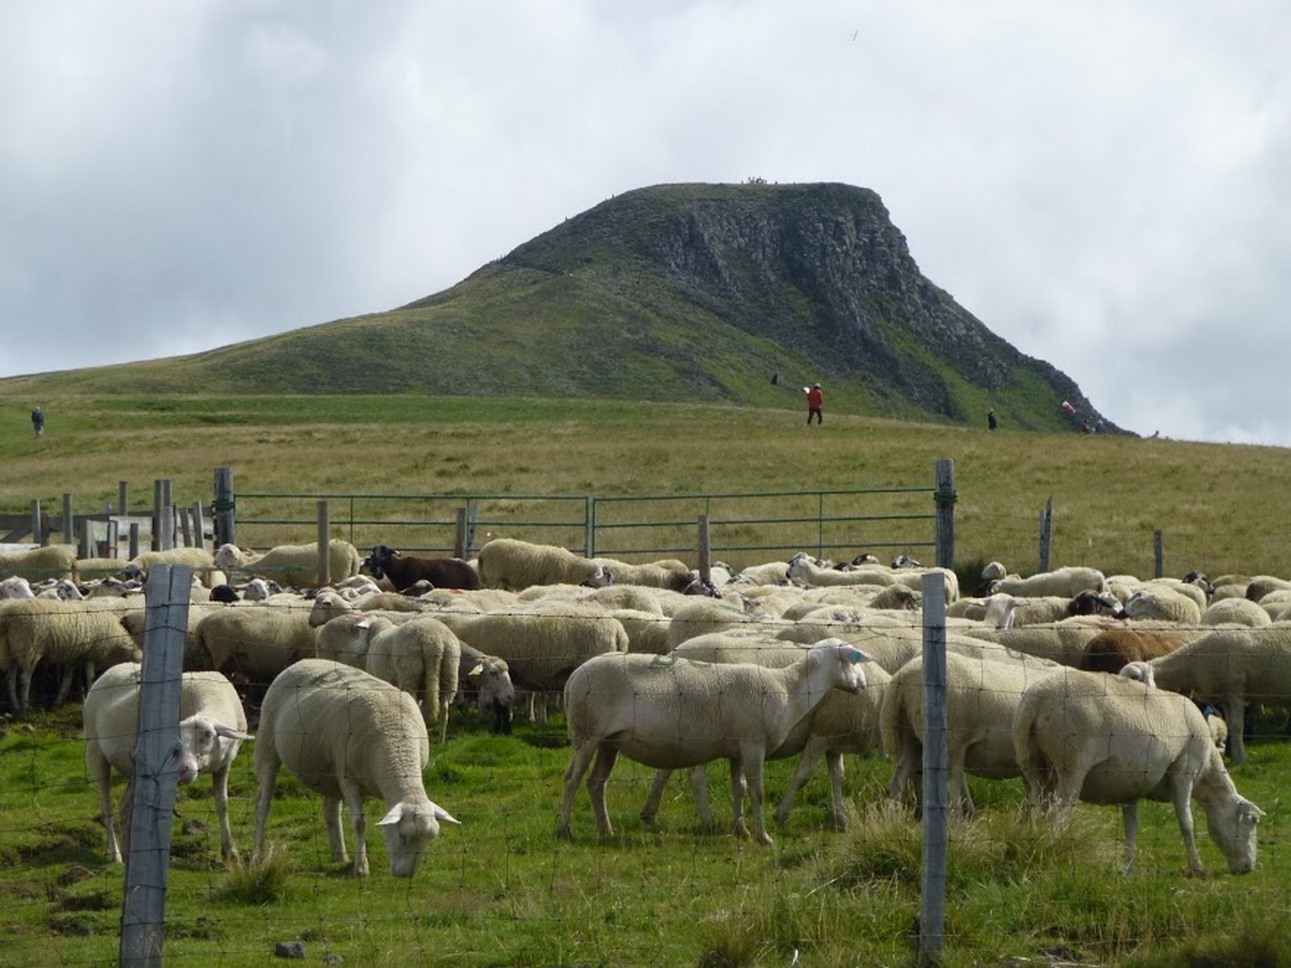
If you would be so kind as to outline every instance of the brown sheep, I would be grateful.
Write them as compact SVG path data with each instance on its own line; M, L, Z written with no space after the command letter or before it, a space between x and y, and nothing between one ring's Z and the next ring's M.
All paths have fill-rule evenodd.
M1117 673L1128 663L1136 661L1146 661L1173 651L1197 636L1197 632L1166 629L1140 630L1123 628L1103 630L1088 641L1078 667L1086 671Z

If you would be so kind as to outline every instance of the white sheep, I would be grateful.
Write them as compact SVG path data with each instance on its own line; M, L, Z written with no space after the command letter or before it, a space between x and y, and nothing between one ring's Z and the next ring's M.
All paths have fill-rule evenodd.
M193 570L195 578L208 588L225 581L223 574L216 575L214 565L212 552L207 549L189 546L182 546L163 550L150 550L142 552L127 562L121 563L120 572L130 576L145 579L150 569L156 565L186 566Z
M694 662L669 656L609 655L591 658L571 674L565 689L565 713L574 752L563 781L563 803L556 834L568 839L574 797L585 773L596 757L587 785L599 831L603 837L613 833L604 797L606 783L619 753L655 769L689 768L723 757L731 762L735 835L749 835L742 813L744 778L751 798L755 838L770 845L763 815L763 761L834 687L856 692L865 686L864 654L836 638L817 643L792 665L777 669L742 663L727 665Z
M1272 624L1272 619L1263 602L1259 603L1243 598L1227 598L1217 600L1208 605L1200 619L1200 625L1211 626L1226 624L1237 624L1253 627L1262 627Z
M89 774L98 787L109 861L121 863L123 846L128 851L134 758L138 732L141 667L137 662L119 663L102 674L87 692L82 712L86 762ZM214 672L191 672L182 674L179 710L180 750L177 765L179 784L191 783L202 773L212 774L216 815L220 830L221 854L226 861L238 858L228 819L228 775L242 741L249 738L243 707L230 681ZM128 778L122 802L123 836L119 846L112 818L111 783L112 768Z
M992 593L1004 593L1021 597L1057 596L1072 599L1083 591L1091 590L1098 592L1104 591L1105 579L1104 573L1092 567L1078 566L1067 566L1050 571L1038 573L1027 577L1006 576L992 580L990 587Z
M1193 597L1179 589L1158 583L1148 583L1136 591L1124 602L1124 614L1132 619L1150 619L1167 621L1182 625L1200 625L1203 610Z
M855 694L832 688L818 705L790 731L780 745L766 755L769 760L799 755L798 766L774 814L776 826L784 827L796 796L806 784L822 757L826 759L831 791L831 822L839 830L846 828L846 811L842 785L844 753L866 756L880 746L879 709L890 675L871 661L865 666L866 687ZM807 647L778 641L715 633L691 639L679 646L673 655L695 661L752 663L770 668L784 667L801 659ZM658 770L641 813L642 821L652 823L671 770ZM703 824L711 824L704 766L691 769L691 781Z
M30 708L32 680L36 668L40 663L64 666L56 704L66 701L76 670L84 669L87 683L92 682L98 669L125 661L137 661L142 654L121 624L122 610L110 599L78 602L36 598L11 600L0 603L0 668L8 673L9 700L13 709L24 713Z
M478 558L481 583L488 587L519 591L530 586L552 584L564 582L577 585L603 586L612 583L609 573L602 565L559 546L537 544L509 538L493 538L481 547Z
M241 677L252 684L267 685L279 673L296 660L314 657L316 652L316 631L309 624L305 607L286 607L263 603L240 603L212 608L196 622L191 634L193 651L202 667Z
M872 585L885 586L893 584L896 580L891 570L880 566L865 566L860 568L845 570L823 567L804 552L799 552L790 559L786 574L790 580L808 586Z
M783 585L789 582L788 573L789 561L771 561L745 567L731 577L729 584L758 586L775 585Z
M668 625L668 639L669 650L690 638L704 634L738 626L760 626L765 628L774 622L759 610L751 610L730 604L720 599L698 597L683 605L674 612Z
M28 579L18 576L11 576L0 581L0 600L17 599L33 600L36 596Z
M641 586L679 591L685 590L698 575L680 560L670 559L634 564L603 556L591 559L609 574L612 584Z
M412 877L430 841L439 834L440 822L459 823L426 795L423 774L429 760L429 740L424 719L410 695L364 671L321 659L303 659L284 670L271 685L264 698L255 746L255 770L258 782L255 822L255 858L264 858L266 826L280 766L284 766L305 785L321 795L333 861L348 861L340 817L342 801L349 811L355 835L353 874L368 876L364 797L379 797L389 808L378 824L384 832L393 877Z
M217 567L229 572L253 573L261 577L271 578L286 586L306 587L317 584L319 571L318 546L317 542L300 544L275 546L260 554L225 543L214 552L214 562ZM329 581L344 580L359 573L361 557L353 544L343 539L330 539L328 545Z
M1156 683L1162 689L1185 694L1203 703L1211 703L1222 709L1228 732L1229 754L1233 763L1240 764L1245 756L1243 733L1245 713L1248 702L1291 707L1291 625L1276 624L1265 628L1223 627L1209 631L1168 654L1151 660Z
M965 816L975 811L965 774L994 779L1008 779L1020 776L1012 741L1012 722L1021 694L1028 684L1058 668L1054 663L1032 657L970 657L947 651L945 707L948 758L947 791L950 807ZM884 753L894 764L886 795L893 800L905 799L911 791L915 803L921 802L924 722L924 661L920 654L895 672L885 691L880 720Z
M1119 676L1063 668L1029 686L1022 696L1013 725L1014 748L1032 809L1056 808L1060 820L1070 815L1077 801L1121 805L1126 839L1126 868L1132 869L1138 826L1138 801L1144 798L1173 802L1193 874L1203 871L1195 842L1190 800L1194 798L1206 809L1208 833L1225 856L1231 873L1250 872L1256 863L1256 824L1263 811L1237 793L1200 710L1188 698Z
M0 574L8 576L15 575L24 577L31 581L49 578L71 578L75 576L76 560L76 549L68 545L49 545L21 550L0 551Z
M477 708L480 712L493 717L492 730L498 733L511 733L511 712L515 699L515 690L507 663L501 658L489 655L459 640L460 663L458 673L458 699L464 699L468 688L473 692Z

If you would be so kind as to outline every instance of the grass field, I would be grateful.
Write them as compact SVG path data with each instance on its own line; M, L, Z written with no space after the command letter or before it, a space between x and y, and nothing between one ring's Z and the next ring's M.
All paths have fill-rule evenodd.
M1282 449L936 427L826 415L827 425L807 431L796 403L785 411L575 402L401 398L45 398L46 436L31 439L25 399L0 397L1 512L22 513L33 498L54 506L65 492L87 508L115 498L118 480L143 496L156 478L170 478L182 500L209 499L213 467L233 466L242 487L257 491L652 493L893 485L931 479L935 459L953 458L958 478L957 557L962 561L1005 560L1023 572L1034 569L1037 514L1051 496L1056 509L1054 561L1151 574L1153 530L1165 531L1166 570L1291 574L1283 517L1291 455ZM573 844L553 836L568 748L560 718L497 738L463 715L452 722L447 746L433 750L426 787L463 825L446 828L411 881L390 878L381 839L369 830L373 875L360 882L330 860L316 798L286 778L269 822L277 857L263 868L221 867L208 779L181 791L169 883L166 959L171 965L266 965L278 941L303 941L307 963L466 965L910 965L919 910L919 832L912 818L879 806L889 768L879 759L849 759L845 787L855 811L848 833L828 832L828 784L820 770L771 849L736 840L725 830L730 791L723 768L709 771L718 830L699 829L689 791L675 778L654 830L637 820L650 772L620 759L609 788L615 837L597 840L585 792L575 806ZM1242 793L1264 807L1258 871L1233 878L1197 823L1207 877L1189 878L1178 828L1168 805L1145 805L1135 874L1120 874L1119 810L1083 808L1066 834L1033 828L1021 818L1018 783L972 781L979 818L953 825L944 965L1080 964L1179 966L1290 965L1287 828L1283 807L1291 756L1275 712L1233 777ZM105 863L95 793L87 782L76 704L5 724L0 744L0 965L115 965L123 874ZM249 748L238 761L231 784L234 836L249 853L254 789ZM776 798L793 768L788 761L769 764L768 790Z

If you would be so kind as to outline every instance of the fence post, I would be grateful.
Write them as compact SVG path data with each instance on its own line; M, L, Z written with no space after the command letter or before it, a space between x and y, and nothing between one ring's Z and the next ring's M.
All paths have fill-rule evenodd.
M161 968L170 844L178 775L179 719L183 648L192 576L190 567L160 564L150 569L146 590L147 605L145 635L149 648L145 650L140 678L138 741L134 756L134 775L129 784L132 794L128 817L122 817L129 836L119 955L119 965Z
M331 581L330 570L330 526L329 503L325 500L319 500L317 506L318 528L317 532L318 550L318 584L320 588L329 585Z
M187 509L181 507L175 509L179 524L179 532L182 537L182 542L185 547L192 547L192 533Z
M150 542L150 548L154 551L161 549L160 541L162 528L161 519L163 503L162 482L159 478L153 480L153 503Z
M921 911L918 961L920 965L932 965L943 944L945 910L948 807L947 779L948 765L946 706L946 643L945 582L941 573L929 573L922 578L923 624L924 724L922 774L922 832Z
M128 485L126 481L119 481L118 485L117 514L125 516L128 512Z
M1051 562L1052 520L1053 500L1051 496L1047 501L1045 508L1041 514L1039 525L1039 572L1046 572L1050 570Z
M212 504L214 519L214 541L217 548L224 544L236 544L235 498L233 473L231 468L221 467L214 471L214 496Z
M584 554L590 558L595 556L595 539L597 504L595 497L585 495L584 518L585 535L584 540Z
M42 525L40 500L32 500L30 503L31 527L32 541L36 544L43 546L47 543L44 539L42 532Z
M77 541L73 509L73 499L71 493L63 493L62 500L63 518L61 524L61 536L63 544L75 546Z
M81 520L76 543L77 545L77 555L81 558L88 558L95 554L91 549L93 545L92 536L92 521L87 516Z
M698 519L698 571L700 580L707 584L711 582L711 555L710 522L709 515L705 513L700 515Z
M160 534L154 535L153 546L154 550L169 550L175 548L175 523L174 510L169 504L162 504L155 519L160 525Z
M191 510L191 515L193 526L193 537L192 546L200 549L204 547L204 522L203 509L200 501L195 501Z
M113 518L107 521L106 538L106 543L108 551L106 556L112 558L119 558L120 520Z
M938 459L935 464L935 483L934 498L936 510L936 564L940 567L954 570L954 509L957 498L955 489L954 464L952 459Z
M1159 529L1154 531L1154 559L1155 569L1154 573L1156 578L1162 578L1164 574L1164 562L1163 531Z
M467 507L458 507L456 511L456 525L453 555L458 558L465 559L468 545L467 536Z

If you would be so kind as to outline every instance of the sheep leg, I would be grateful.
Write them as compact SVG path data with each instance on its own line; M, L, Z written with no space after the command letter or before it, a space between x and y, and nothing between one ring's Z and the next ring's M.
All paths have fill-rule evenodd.
M777 827L784 827L787 822L787 818L795 798L808 781L823 751L810 739L799 756L798 764L790 783L774 814L774 822ZM834 767L832 761L829 768L832 784ZM836 811L841 803L841 791L836 805ZM841 790L841 772L840 774L840 792Z
M587 786L599 832L604 837L610 837L613 832L605 801L605 789L618 754L618 750L608 746L600 746L598 750L587 781Z
M264 847L267 819L275 790L277 773L279 765L277 758L270 751L268 743L257 747L255 769L257 774L258 790L255 814L255 827L253 851L254 862L258 863L264 860Z
M1240 764L1244 759L1245 753L1244 749L1245 701L1243 697L1229 697L1223 705L1224 717L1228 728L1229 750L1230 759L1233 764Z
M705 827L713 827L714 821L708 794L706 764L701 764L691 768L689 772L689 777L701 824Z
M61 672L59 689L55 703L56 706L61 706L67 702L78 669L75 663L68 663L63 665ZM87 682L91 681L87 677Z
M964 762L965 750L959 749L950 752L947 774L947 794L951 811L964 818L970 818L974 812L974 806L966 782Z
M233 842L228 815L228 783L229 765L212 773L216 815L220 830L221 846L221 856L226 861L239 859L239 854Z
M449 709L451 699L445 698L439 702L440 732L439 741L441 746L446 744Z
M1122 805L1122 815L1125 838L1125 875L1133 872L1134 855L1139 823L1138 801L1136 800Z
M105 758L87 749L87 767L92 780L96 783L100 796L101 818L106 832L108 857L111 862L122 863L122 856L114 830L112 814L110 766Z
M759 748L749 748L741 757L741 772L747 780L755 839L765 845L771 845L773 841L766 831L764 811L764 751Z
M1194 824L1191 808L1192 782L1183 778L1181 773L1175 772L1176 780L1173 785L1172 796L1176 815L1189 860L1189 870L1192 875L1202 875L1204 871L1196 845Z
M841 752L831 750L826 752L826 760L831 788L832 823L836 830L845 830L847 825L846 810L843 793L844 765L843 757Z
M332 860L338 862L348 862L350 858L344 840L341 815L342 799L337 797L324 797L322 803L322 812L325 828L328 834L330 851Z
M564 775L562 807L556 831L557 836L564 839L571 839L570 820L574 797L596 749L595 741L586 741L580 746L576 746L570 763Z
M669 769L657 769L655 773L645 802L640 813L641 820L651 826L655 823L662 796L673 771Z
M353 871L356 876L365 877L369 875L369 864L366 846L366 832L367 822L363 802L363 794L361 788L352 779L340 778L339 783L346 806L349 811L356 842ZM335 828L338 838L342 835L339 820L339 801L332 800L336 807L336 823ZM340 844L342 852L344 852L343 838Z

